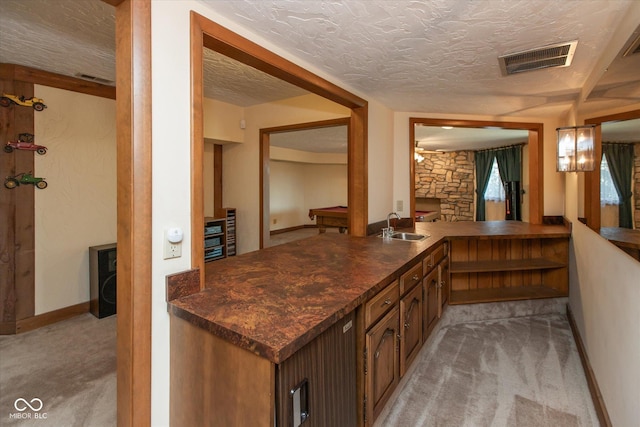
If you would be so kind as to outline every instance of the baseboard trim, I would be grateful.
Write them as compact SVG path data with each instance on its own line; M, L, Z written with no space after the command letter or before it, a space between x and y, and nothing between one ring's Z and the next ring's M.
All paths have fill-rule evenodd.
M595 410L601 426L606 427L610 427L612 426L605 403L603 399L594 373L591 366L579 331L576 324L575 319L568 303L566 309L567 316L577 347L585 374L588 386L594 405Z
M300 226L296 226L274 230L270 231L270 235L275 235L293 231L300 230L308 227L304 225L298 225ZM315 226L310 226L314 228L317 226L313 225Z
M89 301L86 302L45 313L28 318L19 320L16 323L16 333L21 333L29 331L51 324L64 320L89 312L90 305Z

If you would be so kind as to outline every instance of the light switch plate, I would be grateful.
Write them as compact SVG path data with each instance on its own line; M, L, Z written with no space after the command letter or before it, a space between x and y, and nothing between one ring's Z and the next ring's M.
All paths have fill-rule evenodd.
M402 212L403 210L403 200L397 200L396 203L396 211Z

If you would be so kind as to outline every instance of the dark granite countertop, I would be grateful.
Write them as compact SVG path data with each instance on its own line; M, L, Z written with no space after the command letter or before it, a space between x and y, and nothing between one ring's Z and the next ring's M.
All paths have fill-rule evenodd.
M282 362L325 330L394 280L422 257L424 253L446 238L471 237L485 238L568 237L571 231L565 226L545 226L509 221L476 223L417 223L415 232L431 235L421 242L389 241L374 236L362 238L330 233L233 257L207 264L205 289L197 293L179 298L169 302L171 313L239 346L277 363Z

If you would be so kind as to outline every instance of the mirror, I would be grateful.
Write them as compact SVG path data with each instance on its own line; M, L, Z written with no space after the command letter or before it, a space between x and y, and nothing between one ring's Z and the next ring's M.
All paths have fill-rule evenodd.
M596 168L593 172L585 173L584 179L585 199L585 220L588 226L593 229L634 258L640 261L640 204L638 200L640 193L640 110L634 110L629 112L585 120L585 123L601 125L596 129L596 155L601 161L596 164ZM620 185L610 173L610 169L619 168L609 164L613 159L609 159L607 155L602 153L607 151L604 144L617 144L629 145L629 154L634 157L629 171L629 164L626 168L627 183L632 195L629 203L627 216L632 217L624 224L620 224L621 210L618 191L615 185ZM622 179L616 177L618 181Z
M521 206L522 212L517 218L536 224L541 224L543 211L542 158L543 135L541 123L498 122L446 119L410 118L410 158L411 212L416 221L427 221L435 219L454 221L464 220L471 221L475 220L475 172L474 151L522 144L521 180L520 189L513 192L513 197L507 197L504 203L496 203L490 202L488 208L489 217L484 219L505 219L508 210L511 216L515 213L514 207ZM426 156L437 159L437 172L433 173L434 162ZM518 195L521 199L521 204L516 201ZM427 162L427 167L422 166L422 162ZM446 181L451 181L449 186L445 185Z

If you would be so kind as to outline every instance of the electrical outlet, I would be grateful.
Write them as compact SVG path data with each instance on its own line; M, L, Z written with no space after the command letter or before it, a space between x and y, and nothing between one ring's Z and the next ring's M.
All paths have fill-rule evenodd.
M274 225L277 224L277 219L275 218L274 217L273 222Z
M403 211L403 200L397 200L396 203L396 211L401 212Z
M165 231L164 240L164 259L170 259L174 258L181 257L182 242L175 243L169 242L167 235L167 231Z

